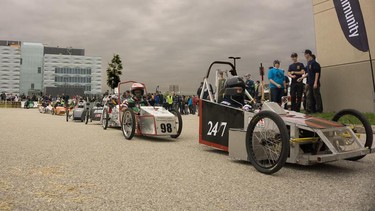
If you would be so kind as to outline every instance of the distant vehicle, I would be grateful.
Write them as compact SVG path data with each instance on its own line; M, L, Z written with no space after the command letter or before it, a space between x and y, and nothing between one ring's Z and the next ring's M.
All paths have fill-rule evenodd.
M103 104L99 102L96 102L90 103L88 101L86 109L87 111L85 117L85 124L88 124L89 120L90 122L95 121L101 121L103 112L103 108L104 108Z

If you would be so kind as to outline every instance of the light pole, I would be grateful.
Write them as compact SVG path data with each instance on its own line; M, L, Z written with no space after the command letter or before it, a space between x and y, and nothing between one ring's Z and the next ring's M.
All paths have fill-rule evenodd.
M228 57L228 59L233 59L234 62L233 63L234 66L237 71L236 65L236 61L237 59L241 59L241 57Z

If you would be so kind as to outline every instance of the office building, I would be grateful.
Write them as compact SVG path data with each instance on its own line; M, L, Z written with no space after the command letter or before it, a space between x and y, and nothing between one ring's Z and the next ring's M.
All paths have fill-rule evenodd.
M340 25L333 1L319 0L313 0L313 7L316 38L317 60L321 65L321 89L324 111L338 111L345 108L352 108L357 109L363 112L375 112L374 94L371 67L370 65L369 52L362 52L351 45L346 38ZM375 54L375 26L375 0L359 0L360 6L362 12L364 25L366 26L368 42L370 51ZM353 1L344 0L339 2L345 14L344 24L348 24L351 33L356 33L357 25L359 21L354 19L352 10L356 8ZM374 54L371 62L375 68ZM354 36L357 34L353 34L349 36Z
M101 94L101 57L95 57L85 56L85 49L80 49L51 47L47 47L40 43L36 43L16 41L8 41L2 40L0 43L0 92L29 95L34 94L46 93L47 90L55 89L58 93L62 94L63 90L69 89L73 95L74 89L79 90L83 90L84 94Z
M20 75L21 67L20 63L21 59L21 52L20 48L21 42L19 41L0 41L0 92L13 93L19 93L20 87Z

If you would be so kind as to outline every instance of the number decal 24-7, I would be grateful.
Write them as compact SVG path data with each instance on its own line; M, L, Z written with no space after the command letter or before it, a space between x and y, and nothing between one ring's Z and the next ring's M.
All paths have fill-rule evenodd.
M216 136L219 131L220 133L220 130L222 130L221 133L221 137L223 137L227 124L227 122L221 122L219 125L219 122L216 122L215 124L211 121L209 121L208 124L210 128L209 129L207 135L212 136Z

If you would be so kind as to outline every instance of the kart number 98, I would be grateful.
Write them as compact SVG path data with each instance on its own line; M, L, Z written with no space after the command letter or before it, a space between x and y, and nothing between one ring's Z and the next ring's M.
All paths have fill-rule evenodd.
M169 123L165 124L163 122L160 126L162 134L163 133L167 133L165 132L171 133L172 131L172 125Z

